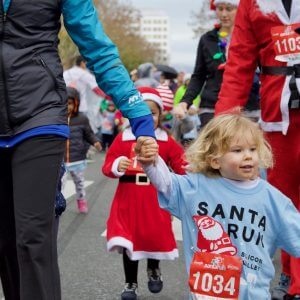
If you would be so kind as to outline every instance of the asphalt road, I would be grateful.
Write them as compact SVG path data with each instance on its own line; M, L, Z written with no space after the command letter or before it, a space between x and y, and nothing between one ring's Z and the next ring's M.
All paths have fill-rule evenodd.
M66 211L61 218L58 239L58 249L61 274L62 288L62 300L109 300L120 299L120 293L123 287L124 278L122 266L122 257L115 253L108 253L106 250L106 239L102 236L106 228L106 222L117 181L106 178L101 174L100 169L104 158L104 154L97 154L94 158L94 162L88 164L88 168L86 174L86 179L90 184L87 188L87 198L89 201L89 213L85 215L78 214L74 195L70 196L72 193L72 187L68 192L68 206ZM165 261L161 264L164 282L164 289L160 294L156 295L151 294L147 289L146 266L144 261L141 262L139 268L139 300L150 300L154 299L167 300L188 300L187 281L182 253L182 241L177 241L179 250L181 255L179 259L175 261ZM276 268L278 271L278 254L275 259ZM1 288L0 290L0 300L1 298Z

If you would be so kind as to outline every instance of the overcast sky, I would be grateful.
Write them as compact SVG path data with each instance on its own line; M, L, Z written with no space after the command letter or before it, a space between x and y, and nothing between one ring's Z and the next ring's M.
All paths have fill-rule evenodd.
M131 0L132 5L140 10L147 9L154 9L166 11L170 18L170 26L171 58L171 64L181 70L191 72L195 62L198 39L195 39L192 29L188 24L191 17L191 11L198 11L201 4L201 0L135 0Z

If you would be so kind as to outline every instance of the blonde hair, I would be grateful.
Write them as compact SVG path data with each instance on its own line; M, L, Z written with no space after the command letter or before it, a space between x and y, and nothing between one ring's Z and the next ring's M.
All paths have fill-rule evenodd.
M243 116L235 114L224 114L214 118L203 128L195 142L189 147L186 153L186 157L189 164L189 170L194 173L202 173L207 176L212 177L217 177L221 176L218 170L213 169L211 166L212 159L220 157L226 153L229 149L232 139L237 136L242 136L248 133L250 133L256 145L259 159L259 166L262 168L271 168L273 165L273 159L271 147L265 139L262 131L256 123Z

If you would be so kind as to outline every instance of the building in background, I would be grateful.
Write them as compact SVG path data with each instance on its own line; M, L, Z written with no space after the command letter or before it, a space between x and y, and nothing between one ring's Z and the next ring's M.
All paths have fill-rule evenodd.
M170 22L169 17L164 11L152 10L142 10L141 23L139 27L140 29L140 34L151 44L157 49L159 49L158 54L156 58L156 63L165 64L169 64L170 60Z

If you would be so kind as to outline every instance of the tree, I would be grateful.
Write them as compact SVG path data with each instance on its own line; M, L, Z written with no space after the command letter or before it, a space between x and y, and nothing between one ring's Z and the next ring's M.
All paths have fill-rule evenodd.
M157 52L140 34L139 27L141 15L139 11L132 6L128 1L120 2L120 0L95 0L94 2L99 12L100 18L105 31L118 48L122 62L129 71L135 68L140 64L146 61L154 61ZM71 60L78 55L78 51L75 46L67 35L66 31L63 27L60 33L61 44L59 48L62 61L64 65L68 67L72 62Z
M210 2L206 0L204 0L198 12L192 12L191 14L192 22L191 20L190 24L192 27L196 37L197 37L203 34L209 30L211 30L216 22L215 12L210 9Z

